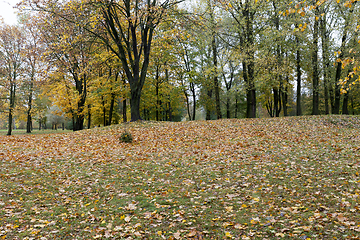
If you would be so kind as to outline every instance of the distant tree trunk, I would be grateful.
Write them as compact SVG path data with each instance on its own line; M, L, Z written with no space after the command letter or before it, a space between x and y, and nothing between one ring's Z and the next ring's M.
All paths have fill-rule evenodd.
M211 112L212 112L210 107L210 103L212 96L212 94L213 90L211 89L207 89L207 100L208 100L207 102L205 112L206 110L206 120L210 120L211 118Z
M87 129L90 129L91 127L91 106L89 103L88 108L88 122Z
M288 86L289 78L290 77L286 76L286 85L284 91L283 90L282 95L283 101L282 99L283 107L284 116L288 116L288 105L287 107L288 101Z
M171 104L170 97L169 96L168 109L169 114L168 112L169 118L168 120L171 121L173 121L172 112Z
M215 93L216 111L217 119L221 119L222 117L220 105L220 91L218 74L217 67L218 64L217 59L217 50L215 33L213 33L212 45L213 55L214 74L214 87Z
M270 98L270 100L267 100L266 107L268 113L270 117L274 117L275 115L274 116L275 111L273 106L273 102Z
M156 109L155 111L156 121L159 121L159 110L160 106L159 91L159 70L157 66L155 81L157 82L155 82L155 86L156 102Z
M103 117L103 126L106 126L107 121L106 120L106 114L105 101L102 95L101 97L101 101L102 99L101 105L102 103Z
M279 117L280 116L281 108L281 101L280 94L278 88L273 88L274 105L274 115L275 117Z
M192 120L195 120L196 114L196 94L195 85L194 83L190 83L192 95L193 101L193 107Z
M231 118L230 113L230 98L231 97L227 96L226 101L226 116L228 119Z
M109 116L107 125L111 125L112 123L113 114L115 101L116 95L113 91L112 87L111 89L111 98L110 105ZM115 76L115 82L117 82L119 74L120 73L116 73ZM111 68L110 71L111 73Z
M77 109L75 115L75 123L73 131L75 131L82 130L84 126L84 119L85 119L83 111L85 106L86 99L87 93L87 86L86 75L80 77L80 79L78 75L74 70L73 74L73 78L76 84L76 90L77 90L80 97L80 98L77 105Z
M326 115L330 113L329 106L329 82L328 77L330 76L329 71L329 65L330 67L328 52L329 54L329 34L326 27L326 12L323 12L324 15L319 18L321 18L320 22L320 26L322 42L322 53L323 69L324 89L325 109L325 113Z
M341 77L342 67L342 62L340 61L338 61L336 66L335 81L335 90L333 114L339 114L340 108L340 99L341 97L340 88L339 84L338 84ZM342 37L341 45L340 49L340 53L339 57L341 60L344 56L344 53L346 44L347 36L347 29L344 29L344 31Z
M236 92L235 99L235 109L234 118L237 118L238 117L237 112L238 114L238 95Z
M107 125L110 126L112 123L113 114L115 101L115 97L116 97L115 93L112 93L111 96L110 106L109 113L108 121Z
M299 38L296 34L296 44L297 48L296 53L296 80L297 84L296 97L296 114L297 116L301 116L302 115L301 100L301 79L302 75L301 70L301 64L300 66L301 60L300 49L300 43ZM298 27L297 24L296 27Z
M30 94L28 102L29 106L27 112L27 128L26 133L31 133L32 129L32 118L31 114L32 104L31 106L32 102L32 94Z
M337 62L335 77L335 91L333 112L331 113L335 114L339 114L340 106L340 97L341 99L340 87L338 84L339 81L341 76L342 68L342 62L340 61L341 62ZM342 52L340 55L340 59L342 56Z
M16 84L12 81L11 80L10 87L10 100L9 110L8 121L8 130L7 135L11 135L12 134L13 124L13 112L15 105L15 98Z
M345 93L344 96L343 101L342 114L349 115L348 105L349 103L349 92Z
M317 20L314 20L313 41L312 64L313 70L313 74L312 78L313 82L313 102L312 115L318 115L319 113L319 82L318 61L318 38L319 24ZM317 18L319 14L319 10L317 6L315 9L315 14Z

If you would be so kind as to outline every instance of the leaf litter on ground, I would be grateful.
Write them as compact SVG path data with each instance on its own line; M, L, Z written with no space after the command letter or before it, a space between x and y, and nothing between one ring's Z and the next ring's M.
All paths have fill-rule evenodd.
M174 123L164 122L142 122L128 124L127 129L134 138L132 144L118 141L124 126L119 125L63 134L0 136L0 238L5 239L206 239L357 239L360 234L360 215L359 211L360 177L360 118L351 116L306 116L289 118L200 121Z

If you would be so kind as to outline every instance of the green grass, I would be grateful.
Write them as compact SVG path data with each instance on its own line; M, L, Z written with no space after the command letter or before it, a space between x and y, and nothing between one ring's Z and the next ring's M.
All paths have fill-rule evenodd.
M72 132L71 130L67 130L57 129L59 130L45 129L47 130L41 129L43 130L33 129L34 130L30 133L26 133L26 129L16 129L12 131L12 135L17 135L40 134L50 134L67 133ZM0 129L0 135L6 135L8 131L7 129Z
M360 121L358 117L338 116L318 116L314 117L291 117L287 118L204 121L177 123L130 123L127 128L135 139L132 143L119 142L119 137L124 130L122 125L64 134L38 135L0 136L0 238L15 239L111 239L178 239L182 238L209 239L356 239L360 231L359 197Z

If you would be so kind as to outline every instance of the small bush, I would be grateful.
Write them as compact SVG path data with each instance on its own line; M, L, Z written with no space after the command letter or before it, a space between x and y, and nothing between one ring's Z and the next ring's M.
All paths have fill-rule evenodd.
M120 140L121 142L130 143L133 141L133 137L132 137L131 133L130 133L126 131L122 133L120 137Z

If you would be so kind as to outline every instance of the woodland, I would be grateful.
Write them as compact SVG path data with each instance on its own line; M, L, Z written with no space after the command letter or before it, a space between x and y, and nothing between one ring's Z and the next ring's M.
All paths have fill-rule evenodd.
M359 7L356 0L318 1L257 0L147 1L129 0L69 1L37 1L25 0L16 6L20 11L17 25L10 26L2 23L0 27L1 72L0 87L1 128L8 128L8 136L15 127L24 127L30 133L35 125L40 129L60 126L75 130L139 120L174 121L204 119L274 117L294 115L343 114L359 114L358 62L359 38Z
M16 6L20 11L18 25L10 26L2 23L0 27L0 93L1 125L8 134L0 134L0 239L210 239L303 239L360 239L360 124L359 109L359 23L358 1L330 0L292 2L284 0L202 0L198 1L154 0L24 0ZM69 129L53 134L41 129L51 126ZM15 128L26 128L28 134L16 132Z

